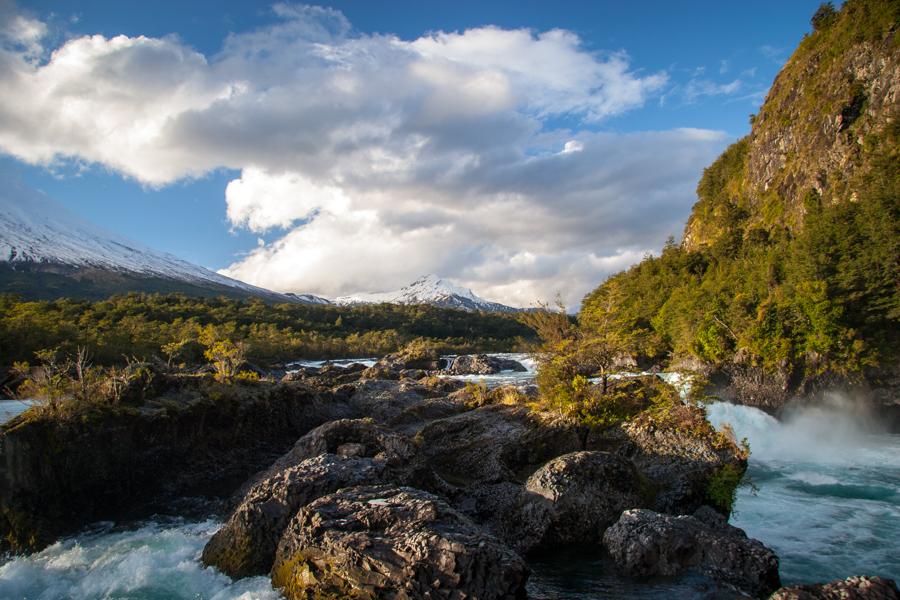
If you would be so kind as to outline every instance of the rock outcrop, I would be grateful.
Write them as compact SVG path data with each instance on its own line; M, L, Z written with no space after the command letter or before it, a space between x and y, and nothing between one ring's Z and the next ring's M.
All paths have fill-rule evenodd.
M549 460L557 456L582 449L582 428L575 422L550 413L536 413L525 407L501 405L491 405L426 424L416 436L424 457L437 474L449 484L464 487L472 485L513 481L523 483L532 473Z
M204 549L202 558L205 563L216 567L231 577L241 577L266 574L272 566L278 541L289 522L301 507L325 495L347 487L384 483L402 478L397 474L389 475L386 461L369 458L347 458L330 454L322 454L285 469L253 486L245 495L224 526L213 536Z
M641 495L641 478L633 464L623 457L605 452L591 452L583 451L563 455L548 462L532 475L526 483L521 505L512 517L515 524L510 536L518 548L525 551L538 547L557 547L575 544L594 544L600 541L606 528L617 520L625 509L643 506L649 501Z
M894 581L880 577L854 576L823 584L792 586L779 589L768 600L900 600L900 591Z
M658 511L673 514L689 514L706 504L711 504L725 515L730 511L730 503L711 497L710 481L731 478L736 486L747 465L745 451L710 426L702 409L695 406L684 405L674 407L668 416L641 415L610 430L589 437L587 447L591 449L611 450L633 462L648 484L648 491L656 495L651 505Z
M282 589L288 600L319 598L405 598L412 600L442 598L477 598L481 600L524 600L528 568L519 556L438 497L416 489L391 486L372 486L346 489L321 498L301 509L291 522L280 540L272 573L273 585Z
M519 362L514 360L480 354L481 355L463 355L455 357L445 371L452 375L471 375L495 374L506 371L524 372L528 370Z
M723 581L757 597L765 596L779 588L778 560L775 554L758 541L748 538L742 530L729 525L711 509L698 512L698 516L673 516L640 509L625 511L617 522L605 531L603 543L618 566L625 574L638 577L661 575L676 575L689 569L695 569L719 581Z
M126 407L98 409L70 419L29 412L0 427L0 536L12 551L39 550L63 534L73 532L93 521L164 510L171 499L187 496L218 497L228 494L251 474L266 466L309 429L340 416L342 410L325 396L299 383L273 386L233 386L214 402L209 397L209 392L188 387L173 392L179 400L157 400L140 408Z

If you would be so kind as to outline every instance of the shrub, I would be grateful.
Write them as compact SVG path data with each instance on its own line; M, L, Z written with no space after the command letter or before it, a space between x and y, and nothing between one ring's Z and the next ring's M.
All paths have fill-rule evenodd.
M730 514L735 501L737 489L741 482L743 475L743 469L738 468L736 465L729 463L721 467L709 480L706 492L707 499L713 506L721 511L725 514Z

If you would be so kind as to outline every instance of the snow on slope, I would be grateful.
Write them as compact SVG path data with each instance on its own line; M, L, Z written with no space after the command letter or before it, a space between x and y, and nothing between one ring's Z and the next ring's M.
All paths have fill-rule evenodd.
M385 303L410 305L415 304L430 304L441 307L502 312L510 312L518 310L514 308L482 299L473 293L470 289L459 287L434 275L425 275L411 284L397 291L355 294L336 298L335 303L339 305L349 305Z
M29 187L16 177L3 177L4 186L0 191L0 261L14 264L19 262L54 263L80 267L89 267L200 284L208 283L235 288L251 293L272 296L276 293L229 278L166 253L160 252L100 228L80 218L39 191Z
M284 295L304 304L325 305L329 305L334 304L326 298L306 293L300 294L289 292L284 294Z

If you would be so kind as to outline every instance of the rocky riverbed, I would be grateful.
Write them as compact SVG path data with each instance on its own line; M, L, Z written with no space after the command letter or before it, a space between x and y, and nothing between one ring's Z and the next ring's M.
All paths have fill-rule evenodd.
M457 381L433 375L449 365L389 358L372 365L312 368L286 375L284 383L256 383L226 390L192 381L166 380L160 398L137 409L69 421L51 420L27 414L3 426L0 453L4 537L19 551L39 549L93 521L138 516L166 507L177 513L173 499L194 496L193 505L225 519L202 549L202 561L243 584L220 585L219 598L236 597L267 579L288 598L520 598L541 596L541 588L527 583L534 565L546 565L546 555L578 547L605 557L602 567L623 577L649 578L648 590L661 578L697 578L702 588L763 597L779 588L778 559L772 551L725 522L729 507L721 502L722 473L744 473L747 457L734 441L712 429L697 406L675 406L665 414L648 412L627 423L600 430L540 409L528 390L481 395ZM627 379L613 384L632 394L658 380ZM24 563L13 561L0 568L0 591L5 570Z

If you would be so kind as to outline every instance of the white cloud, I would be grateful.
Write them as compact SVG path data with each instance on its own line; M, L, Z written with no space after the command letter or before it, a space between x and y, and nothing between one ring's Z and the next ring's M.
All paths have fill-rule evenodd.
M250 282L278 289L333 294L399 286L427 271L454 278L493 299L526 304L561 291L573 302L609 272L627 264L680 229L693 198L693 188L701 169L726 142L720 133L692 129L627 135L590 132L591 124L643 105L667 83L666 73L643 73L632 68L627 54L590 52L573 32L484 27L451 33L437 32L414 40L356 33L341 13L325 8L278 4L273 8L273 25L227 37L220 53L207 57L174 38L86 36L67 40L37 63L32 56L44 34L38 25L4 34L0 51L0 149L29 163L48 165L67 160L96 163L156 187L222 167L241 170L224 195L231 225L257 232L283 228L282 238L252 249L226 272ZM570 129L552 128L562 118Z
M0 0L0 40L4 45L8 45L20 51L27 60L32 60L38 57L43 50L41 42L47 34L47 26L39 20L18 11L14 5L8 0Z

